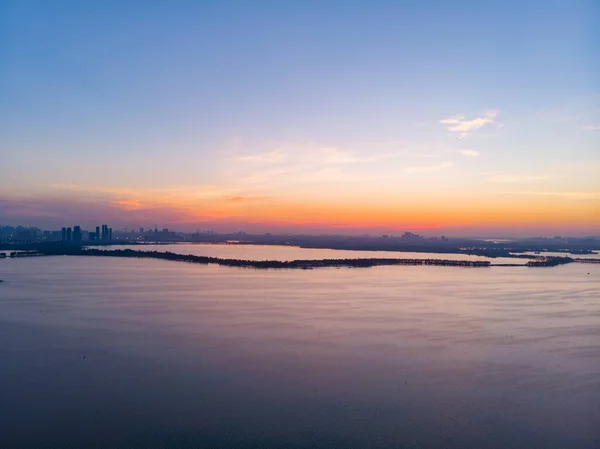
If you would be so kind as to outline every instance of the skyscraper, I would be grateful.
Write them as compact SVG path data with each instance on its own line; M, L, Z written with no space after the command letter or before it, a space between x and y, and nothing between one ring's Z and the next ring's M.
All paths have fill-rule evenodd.
M77 242L81 242L82 240L82 234L80 226L74 226L73 233L73 241Z
M70 242L71 240L72 242L72 231L71 227L68 227L66 230L66 241Z
M112 228L108 228L108 240L112 240Z
M66 233L66 227L62 227L61 232L61 241L66 241L67 238Z
M100 227L98 226L96 226L95 236L95 240L99 240L100 238Z

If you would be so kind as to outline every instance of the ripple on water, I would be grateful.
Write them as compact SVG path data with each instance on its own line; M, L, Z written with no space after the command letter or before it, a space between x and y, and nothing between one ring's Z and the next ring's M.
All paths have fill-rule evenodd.
M0 409L0 447L76 447L91 447L100 440L108 447L242 447L250 441L257 447L333 447L484 447L489 448L564 447L597 448L597 419L600 401L600 266L579 267L575 264L546 269L520 267L467 270L443 267L380 267L362 270L262 271L168 263L163 261L65 257L1 261L0 330L0 378L3 405Z

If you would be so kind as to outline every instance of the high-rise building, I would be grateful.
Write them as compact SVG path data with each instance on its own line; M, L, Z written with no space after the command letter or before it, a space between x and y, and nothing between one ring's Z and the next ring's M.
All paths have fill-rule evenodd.
M102 240L106 240L108 237L108 226L105 224L103 224L102 227Z
M98 226L96 226L95 236L95 240L100 240L100 227Z
M108 228L108 240L112 240L112 228Z
M71 227L68 227L66 230L66 241L72 241L72 231Z
M67 230L66 232L66 227L62 227L61 232L61 241L66 241L67 239L67 234L66 236Z
M145 233L144 232L144 228L142 227L140 227L139 232L141 234Z
M88 232L88 241L92 241L96 240L96 238L97 232Z
M73 241L77 242L81 242L82 240L82 234L80 226L74 226L73 233Z

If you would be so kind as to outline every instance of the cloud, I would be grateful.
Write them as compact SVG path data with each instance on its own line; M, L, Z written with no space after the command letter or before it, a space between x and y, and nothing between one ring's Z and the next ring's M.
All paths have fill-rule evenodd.
M274 194L280 188L288 188L292 185L313 186L326 183L346 183L350 185L369 182L374 183L397 176L398 170L397 162L386 164L376 163L406 157L440 157L441 154L416 152L406 148L377 151L376 147L369 151L310 145L298 145L290 144L283 150L258 153L256 157L246 156L236 159L240 164L231 166L231 175L247 189L261 189L261 193ZM431 173L453 166L455 162L441 161L431 165L410 165L399 168L405 173ZM252 164L246 166L244 161L262 161L268 159L265 155L276 154L278 160L267 166ZM478 153L473 150L466 150L465 156L475 157ZM374 164L368 168L367 164Z
M228 189L222 189L215 186L207 185L195 185L149 188L141 186L137 188L116 187L104 186L88 186L73 184L56 184L48 186L58 191L60 197L71 196L77 196L81 194L85 194L85 196L100 199L111 199L113 203L119 205L114 201L123 201L123 205L134 206L133 200L147 203L153 200L157 201L172 200L197 200L224 197L236 193Z
M248 155L239 157L238 160L244 162L253 162L265 164L279 162L286 158L286 155L282 151L278 150L271 150L273 151L264 152L252 155Z
M600 125L587 125L589 126L585 126L584 129L590 131L600 131Z
M449 161L434 165L416 166L407 167L403 170L407 173L428 173L435 172L454 166L454 162Z
M383 152L368 155L360 154L354 151L345 151L335 148L323 147L311 154L309 153L304 160L310 163L315 163L321 165L337 165L361 163L371 162L398 157L405 154L404 152Z
M266 201L271 199L271 197L263 196L232 196L225 198L225 201L229 203L242 203L255 202Z
M314 154L309 156L309 161L321 164L331 164L335 165L340 164L344 164L360 162L367 162L374 159L371 157L359 157L354 152L342 151L336 148L330 148L326 147L318 150Z
M489 181L496 183L503 183L512 184L517 183L538 182L547 180L552 179L556 177L555 175L542 174L538 175L510 175L498 174L491 177Z
M119 206L126 210L134 210L141 209L142 205L139 201L131 199L120 199L112 202L113 205Z
M458 153L462 154L463 156L470 157L476 157L480 155L479 151L467 149L462 149L464 150L458 150Z
M366 155L354 151L344 150L334 147L292 146L285 151L279 149L256 154L238 157L237 160L241 162L252 162L261 165L271 164L276 165L287 165L294 164L318 166L321 165L339 165L366 162L370 162L397 156L402 153L397 152L393 153L382 153Z
M387 175L381 173L365 175L361 173L356 173L356 168L362 168L359 164L366 164L399 157L408 154L406 150L384 151L358 151L325 146L318 146L311 144L296 144L292 143L275 150L237 157L230 166L229 176L246 188L266 188L270 191L284 185L332 182L356 182L377 179L381 179Z
M575 192L567 191L563 192L541 191L520 191L516 192L508 192L511 194L523 195L540 196L546 196L561 197L579 199L600 199L600 192Z
M466 121L464 116L458 116L440 120L440 123L443 124L448 131L460 139L466 137L476 130L479 129L488 124L497 123L495 119L498 114L496 111L486 111L483 117L479 117Z
M22 224L26 225L33 222L38 226L52 229L56 229L66 225L80 225L85 229L91 229L101 223L107 223L119 226L129 223L142 224L152 224L156 223L173 224L195 220L199 219L198 213L193 209L186 207L159 205L149 207L129 208L127 200L118 200L121 204L111 201L86 198L76 199L72 198L40 197L25 197L0 200L0 215L16 224Z

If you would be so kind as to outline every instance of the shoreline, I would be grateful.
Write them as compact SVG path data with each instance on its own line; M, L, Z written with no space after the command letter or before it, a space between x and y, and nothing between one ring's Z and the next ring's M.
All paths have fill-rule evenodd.
M76 246L87 249L105 248L110 246L117 247L127 246L140 247L155 245L159 246L180 245L214 246L212 245L277 247L294 248L306 250L322 250L362 252L374 252L381 253L383 257L376 256L371 258L385 258L389 254L393 258L405 258L400 253L416 253L429 254L473 256L489 258L494 265L493 259L502 258L536 260L540 258L568 257L577 259L579 254L587 256L600 255L600 250L562 249L535 247L507 247L503 248L474 246L472 242L458 242L454 245L426 246L409 243L386 246L374 245L364 246L355 242L351 244L331 241L327 242L296 242L290 241L270 242L249 240L239 241L226 240L212 241L124 241L114 240L112 241L75 242L35 242L7 244L0 244L0 251L34 251L67 246ZM420 258L413 255L412 258Z
M129 249L107 250L66 246L62 245L50 248L43 248L27 253L16 253L13 257L19 258L24 257L71 255L70 256L141 258L156 259L207 265L211 264L223 266L260 269L295 269L336 268L366 268L380 266L406 265L411 266L427 265L432 266L444 266L474 268L493 267L547 267L576 262L576 260L568 257L551 257L544 260L529 261L525 264L493 264L489 261L454 260L438 259L369 258L361 259L329 259L284 261L270 260L259 261L251 260L231 259L203 256L187 255L169 252L149 251L141 251Z

